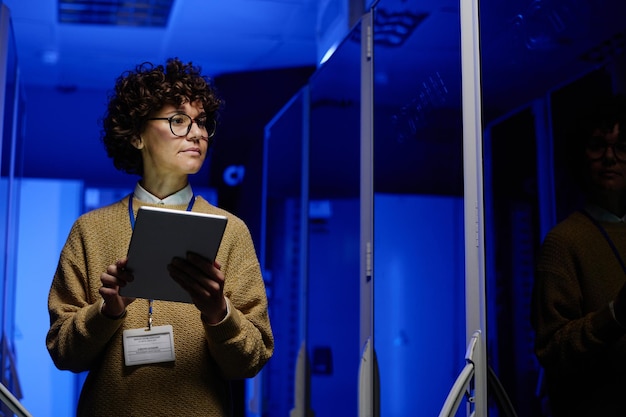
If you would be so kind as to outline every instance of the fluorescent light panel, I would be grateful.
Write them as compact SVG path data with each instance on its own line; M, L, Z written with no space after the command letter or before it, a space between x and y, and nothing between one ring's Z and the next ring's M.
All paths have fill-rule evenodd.
M152 27L166 27L174 0L58 0L58 19L60 23L123 26Z

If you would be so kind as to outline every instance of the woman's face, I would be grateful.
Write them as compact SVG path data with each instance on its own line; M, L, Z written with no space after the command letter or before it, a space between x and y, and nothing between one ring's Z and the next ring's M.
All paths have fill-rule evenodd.
M612 130L604 131L600 129L596 129L587 145L586 154L592 182L598 189L609 191L622 191L626 190L626 143L621 140L619 136L620 128L619 124L615 124Z
M171 177L175 178L197 173L201 168L204 162L208 148L208 139L206 130L198 126L196 120L205 117L204 110L199 102L187 102L179 106L166 105L154 114L152 118L165 118L157 120L148 120L140 139L133 144L142 152L144 171L144 177L166 178ZM193 119L189 132L184 136L186 123L181 126L178 118L172 121L172 128L166 118L183 113ZM182 130L183 137L173 134L172 129L180 136Z

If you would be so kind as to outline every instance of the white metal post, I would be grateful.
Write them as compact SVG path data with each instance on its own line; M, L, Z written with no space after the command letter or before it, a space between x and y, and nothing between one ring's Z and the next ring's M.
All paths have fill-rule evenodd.
M465 251L466 308L466 334L468 342L476 332L480 335L474 356L474 416L479 417L487 417L487 384L485 288L484 254L484 212L482 158L481 73L479 38L479 9L478 0L460 0L462 91L463 131Z
M373 26L373 12L371 11L364 15L361 21L361 71L360 160L360 277L360 345L362 349L362 354L359 372L358 413L359 417L375 417L379 415L378 405L379 391L374 339L374 267L373 263L374 221L374 201L373 178L374 173L373 146L373 42L372 34Z

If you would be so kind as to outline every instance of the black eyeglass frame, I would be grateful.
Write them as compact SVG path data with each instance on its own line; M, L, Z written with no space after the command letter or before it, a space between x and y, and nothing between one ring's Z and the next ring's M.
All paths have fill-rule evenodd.
M626 162L626 142L622 141L618 141L614 143L609 143L598 141L594 143L587 143L585 146L585 153L587 157L593 161L598 161L606 156L606 151L610 148L618 161L622 162ZM592 146L596 146L598 148L595 150L591 149ZM614 150L617 145L618 147L618 151ZM624 149L619 149L621 147Z
M167 120L172 134L177 137L184 137L188 135L194 122L198 125L199 128L204 129L207 133L207 139L211 138L215 135L216 131L216 120L207 118L206 123L198 123L198 120L193 118L185 113L180 112L168 117L149 118L145 120ZM189 118L191 122L188 124L186 133L183 135L179 135L175 133L172 125L172 121L175 117L183 115ZM212 125L209 131L209 123Z

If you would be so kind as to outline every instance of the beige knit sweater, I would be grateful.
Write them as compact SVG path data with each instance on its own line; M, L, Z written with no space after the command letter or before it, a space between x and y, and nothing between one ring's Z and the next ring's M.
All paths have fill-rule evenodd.
M549 232L544 241L537 262L533 299L532 322L536 332L536 351L538 359L545 369L547 386L555 416L626 416L626 339L625 332L613 318L608 306L626 281L626 277L617 258L600 230L583 213L575 212ZM626 223L601 222L602 226L618 250L621 258L626 262Z
M50 354L57 368L75 372L90 371L79 399L77 416L231 416L229 380L252 377L258 373L273 354L274 343L268 316L266 295L258 261L248 228L240 219L198 197L193 207L194 211L226 215L229 221L217 256L225 276L225 292L231 312L223 322L215 326L203 325L199 312L193 304L155 301L153 309L153 325L173 325L176 360L172 362L128 367L123 362L122 330L146 327L149 301L139 298L128 306L126 316L118 321L101 315L100 276L108 266L126 255L132 231L128 211L128 197L109 206L82 215L73 226L62 251L50 290L48 303L51 323L46 342ZM136 209L145 204L135 199L132 205ZM169 208L184 210L187 206L165 206Z

